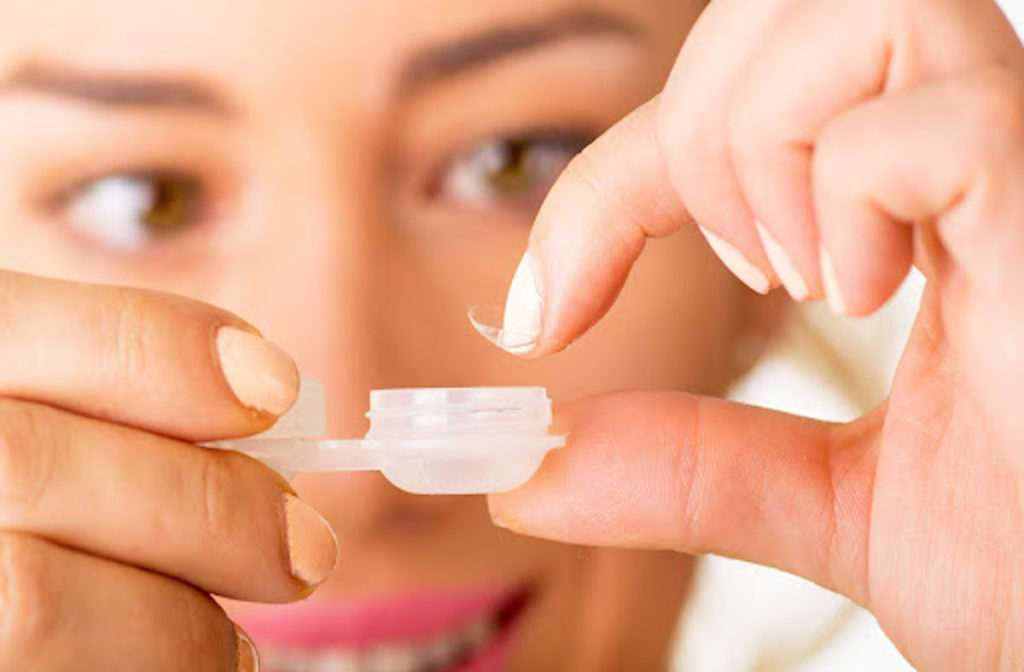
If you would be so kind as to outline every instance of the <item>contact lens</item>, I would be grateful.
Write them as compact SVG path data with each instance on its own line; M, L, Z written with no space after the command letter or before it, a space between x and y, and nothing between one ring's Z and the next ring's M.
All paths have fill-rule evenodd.
M469 309L468 316L471 324L484 338L501 348L513 353L522 353L530 350L537 344L535 335L517 333L503 328L504 318L504 307L495 305L479 305Z

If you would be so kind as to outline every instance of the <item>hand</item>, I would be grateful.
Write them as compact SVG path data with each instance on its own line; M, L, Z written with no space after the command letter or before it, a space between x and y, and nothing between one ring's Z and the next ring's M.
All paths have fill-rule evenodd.
M272 470L241 454L197 447L189 442L251 434L266 428L293 403L299 378L290 359L235 316L196 302L151 292L68 283L0 271L0 670L252 670L255 653L208 593L261 601L290 601L308 594L333 568L337 544L325 522Z
M873 611L902 652L920 669L1024 669L1024 355L1024 51L995 4L986 0L714 0L691 35L661 96L638 110L594 143L569 166L542 207L506 308L506 330L530 336L528 356L543 356L571 342L607 310L648 237L665 235L696 219L725 264L756 291L767 291L780 280L798 300L826 296L840 313L863 316L879 307L899 285L913 262L928 277L924 299L887 403L854 423L833 425L679 393L630 393L578 402L562 410L561 423L570 433L569 448L552 454L529 485L491 499L492 516L517 531L575 542L716 552L782 568L841 592Z

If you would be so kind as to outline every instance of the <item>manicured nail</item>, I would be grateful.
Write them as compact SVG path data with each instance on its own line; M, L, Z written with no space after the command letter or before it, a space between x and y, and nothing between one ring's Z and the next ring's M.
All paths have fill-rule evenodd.
M810 294L807 284L781 246L758 221L754 223L760 237L766 253L781 281L794 300L802 301L808 298Z
M246 633L236 626L236 672L258 672L260 666L258 654L254 645Z
M305 585L312 587L320 584L330 575L336 565L338 557L338 545L336 537L327 522L317 511L297 497L289 493L283 493L287 538L290 567L292 575Z
M839 315L848 315L847 306L839 285L834 266L830 256L823 246L819 250L821 262L822 277L828 303L833 312Z
M519 354L527 352L534 348L541 331L542 299L542 282L539 262L529 250L524 255L517 269L510 287L505 306L500 346L511 352Z
M768 276L753 264L734 247L707 229L699 227L709 245L723 263L737 278L754 291L761 294L767 294L771 289L771 282Z
M490 511L490 516L492 524L497 527L503 529L511 529L508 523L501 517Z
M293 360L280 348L257 335L231 326L223 326L217 331L216 342L222 373L235 396L244 406L275 415L281 415L291 407L297 395L299 386L299 375Z
M514 532L516 531L511 521L499 513L495 511L492 502L488 498L488 513L493 525L498 528Z

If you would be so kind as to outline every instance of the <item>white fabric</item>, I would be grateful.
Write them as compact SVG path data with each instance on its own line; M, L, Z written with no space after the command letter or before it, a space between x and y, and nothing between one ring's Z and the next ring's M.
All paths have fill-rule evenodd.
M680 645L672 668L687 672L756 670L761 671L835 672L843 670L903 671L911 669L885 637L871 616L845 599L811 583L776 570L734 560L711 556L701 559L695 590L681 625ZM884 399L919 301L922 280L916 274L886 308L867 320L838 320L821 303L800 306L785 326L780 337L754 370L733 389L732 399L825 420L848 421Z

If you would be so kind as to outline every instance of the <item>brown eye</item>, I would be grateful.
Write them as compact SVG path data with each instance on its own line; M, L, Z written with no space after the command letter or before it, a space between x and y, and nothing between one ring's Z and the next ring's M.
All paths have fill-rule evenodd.
M162 175L148 178L147 187L149 191L149 205L142 216L142 222L151 232L158 235L175 232L192 222L197 213L199 200L199 186L195 181L181 176Z
M504 193L519 193L534 187L538 177L536 149L527 141L516 139L503 141L489 145L488 161L486 177L494 190Z
M448 165L440 183L440 191L443 197L477 207L506 204L533 207L538 205L557 177L575 154L587 144L588 140L583 134L561 133L548 133L491 139L458 156Z
M65 217L70 227L101 245L118 251L134 251L144 247L156 238L177 233L193 224L198 219L203 199L202 188L198 181L186 175L170 173L112 175L90 181L76 188L64 198Z

